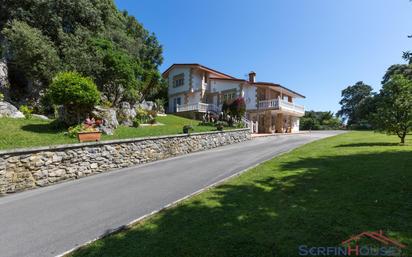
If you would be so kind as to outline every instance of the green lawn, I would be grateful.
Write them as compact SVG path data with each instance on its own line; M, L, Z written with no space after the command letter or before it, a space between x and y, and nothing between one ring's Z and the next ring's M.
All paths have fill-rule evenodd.
M63 133L67 131L62 129L56 128L51 121L47 121L36 119L27 120L23 119L0 118L0 149L9 149L25 147L44 146L62 144L76 143L78 139L66 137ZM191 125L195 128L193 132L200 132L216 130L214 127L208 126L198 126L199 121L187 119L172 115L169 115L164 117L157 117L158 122L165 124L164 126L141 127L136 128L121 126L115 131L115 135L111 136L103 135L103 140L123 139L139 137L165 135L181 134L183 125Z
M411 253L412 237L412 142L410 137L408 142L409 146L398 146L399 138L370 132L353 132L309 144L265 163L220 186L189 199L175 207L162 212L136 225L132 229L124 231L95 242L72 254L72 256L116 256L173 257L178 256L255 257L264 256L289 257L298 256L298 245L319 246L339 246L341 242L356 234L366 231L384 230L387 235L409 246L405 251Z

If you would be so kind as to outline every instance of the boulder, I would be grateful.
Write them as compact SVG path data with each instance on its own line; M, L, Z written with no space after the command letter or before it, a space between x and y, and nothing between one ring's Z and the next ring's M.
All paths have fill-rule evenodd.
M0 59L0 93L2 93L3 94L5 99L7 100L9 97L9 86L8 71L8 67L6 62L4 59Z
M109 135L113 135L115 130L119 125L117 118L116 110L112 108L105 108L100 106L96 106L92 112L92 116L96 118L101 119L103 120L103 124L100 126L100 130L105 134Z
M156 104L154 102L150 101L144 101L146 100L142 101L139 105L138 103L137 107L145 110L150 111L154 110L156 108Z
M0 101L0 117L20 118L25 118L24 114L19 111L16 107L9 103L8 102Z
M58 120L63 123L70 126L81 123L82 122L87 118L87 115L85 115L79 116L79 114L73 110L69 108L65 108L64 106L58 106Z
M127 102L122 102L121 104L120 102L120 107L118 110L118 115L117 113L118 119L120 124L127 126L132 126L133 124L133 120L136 116L136 112L135 107L131 107L131 105Z

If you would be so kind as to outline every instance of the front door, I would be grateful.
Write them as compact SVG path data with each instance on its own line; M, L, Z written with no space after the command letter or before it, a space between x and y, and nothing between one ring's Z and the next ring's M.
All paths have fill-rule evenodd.
M181 98L179 97L177 97L173 99L173 111L176 112L177 112L177 106L180 105L181 105Z

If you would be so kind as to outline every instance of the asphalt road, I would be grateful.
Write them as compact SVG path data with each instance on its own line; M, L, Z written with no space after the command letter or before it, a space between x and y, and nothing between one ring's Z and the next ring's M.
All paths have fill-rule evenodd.
M7 196L0 198L0 257L6 257L13 256L18 257L31 256L42 257L59 255L73 248L83 244L132 221L144 215L148 214L201 189L277 155L312 141L334 135L341 132L328 131L302 134L257 138L250 141L206 151L111 172L43 188Z

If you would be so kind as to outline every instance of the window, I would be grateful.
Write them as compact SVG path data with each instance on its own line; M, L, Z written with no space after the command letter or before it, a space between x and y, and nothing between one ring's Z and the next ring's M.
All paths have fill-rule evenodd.
M225 93L223 96L223 100L224 102L234 100L236 97L236 92L228 92L230 93Z
M180 74L173 77L173 86L174 88L179 87L184 85L184 74Z

